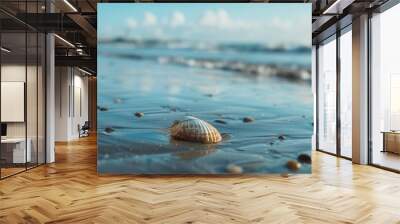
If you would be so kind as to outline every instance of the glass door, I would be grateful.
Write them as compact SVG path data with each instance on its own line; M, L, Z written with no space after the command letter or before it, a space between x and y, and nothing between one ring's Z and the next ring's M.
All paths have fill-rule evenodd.
M45 63L46 57L45 46L46 42L45 35L34 28L20 21L15 20L10 16L0 12L0 18L9 21L15 21L10 25L0 22L0 84L0 113L1 134L0 155L0 179L10 176L45 163L45 83ZM24 12L33 13L44 13L43 9L39 6L43 5L44 1L21 2L17 4L19 12L22 16ZM0 2L0 6L7 3Z
M2 178L21 172L26 170L26 164L31 161L31 152L27 146L29 146L26 140L27 127L26 122L26 91L27 69L26 63L27 59L27 40L26 31L20 32L2 32L1 37L1 44L2 48L1 57L1 104L0 108L1 112L1 173Z

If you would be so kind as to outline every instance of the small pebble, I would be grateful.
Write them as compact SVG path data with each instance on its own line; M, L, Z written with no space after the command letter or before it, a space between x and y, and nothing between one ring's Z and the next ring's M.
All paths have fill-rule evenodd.
M283 173L282 172L281 177L288 178L289 176L289 174L287 173Z
M108 111L108 108L99 106L97 108L101 111Z
M136 112L134 115L137 117L143 117L144 115L144 113L142 112Z
M120 98L115 98L114 100L114 104L115 103L117 104L122 103L122 99Z
M298 171L296 170L300 169L301 165L300 163L294 160L289 160L286 164L286 166L289 170L294 171Z
M241 168L240 166L233 164L229 164L226 169L229 173L234 174L242 174L243 172L242 166Z
M300 154L297 158L297 160L301 163L311 164L311 160L312 161L310 156L306 154Z
M251 117L244 117L243 120L243 122L248 123L253 122L255 119Z
M228 133L221 133L221 136L223 140L227 140L231 139L231 135Z
M114 131L114 129L110 127L106 127L104 131L107 133L110 133Z
M215 123L226 124L227 124L227 122L223 120L214 120Z
M286 139L287 138L283 135L281 135L277 138L282 141Z

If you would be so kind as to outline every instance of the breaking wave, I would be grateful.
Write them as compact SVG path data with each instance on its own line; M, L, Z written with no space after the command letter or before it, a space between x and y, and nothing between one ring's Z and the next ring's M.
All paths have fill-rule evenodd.
M206 59L194 58L171 56L147 56L134 54L118 53L104 53L105 56L112 57L123 58L133 60L151 60L157 62L161 64L172 64L182 66L192 67L197 68L212 69L235 72L240 73L254 75L274 76L294 81L307 81L311 80L311 72L309 69L298 66L292 65L283 66L285 65L251 63L240 61L232 61L213 59Z
M273 47L264 45L259 43L217 43L195 42L179 40L173 40L151 39L135 39L115 38L113 39L105 39L99 40L99 43L114 43L116 44L121 43L128 44L132 47L143 48L157 48L180 49L207 50L210 51L228 51L237 52L260 53L282 52L303 53L307 53L312 52L310 48L306 46L277 46Z

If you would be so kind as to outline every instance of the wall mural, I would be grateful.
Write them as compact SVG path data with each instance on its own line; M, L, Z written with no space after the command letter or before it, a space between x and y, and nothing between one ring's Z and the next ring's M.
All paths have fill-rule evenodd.
M311 173L311 137L313 129L313 99L311 88L311 4L236 4L228 3L190 4L186 3L166 4L103 4L98 5L98 170L100 174L236 174Z

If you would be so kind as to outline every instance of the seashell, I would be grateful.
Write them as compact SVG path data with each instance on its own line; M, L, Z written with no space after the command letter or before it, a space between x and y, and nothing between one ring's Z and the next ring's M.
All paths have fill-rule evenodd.
M206 143L216 143L221 141L222 139L221 135L217 129L207 122L192 116L186 116L184 120L174 122L170 129L170 133L172 138L180 140L195 142Z

